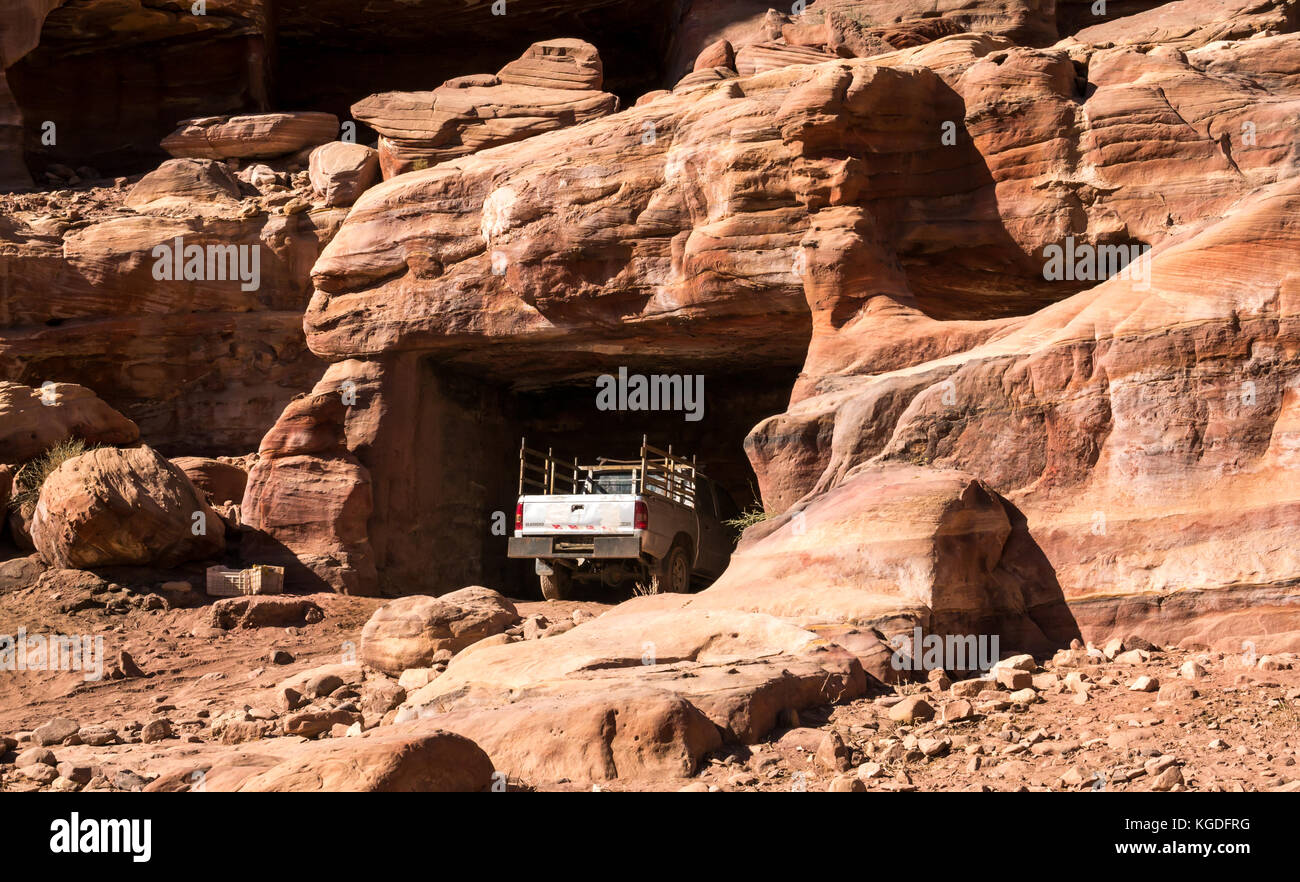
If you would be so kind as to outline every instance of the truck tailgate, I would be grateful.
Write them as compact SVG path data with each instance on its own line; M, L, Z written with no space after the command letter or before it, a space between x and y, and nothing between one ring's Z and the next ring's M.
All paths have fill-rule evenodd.
M588 534L633 533L636 495L589 495L522 496L523 512L521 535Z

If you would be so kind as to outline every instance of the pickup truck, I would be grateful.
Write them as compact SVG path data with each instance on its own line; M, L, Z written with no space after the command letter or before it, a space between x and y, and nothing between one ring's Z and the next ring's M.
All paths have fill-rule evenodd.
M630 580L636 583L638 593L687 592L694 583L714 579L726 568L733 546L730 530L720 521L718 490L690 461L650 446L643 441L639 460L601 460L585 465L521 446L519 490L513 535L508 541L508 557L534 559L542 593L547 600L571 598L574 582L597 582L610 589Z

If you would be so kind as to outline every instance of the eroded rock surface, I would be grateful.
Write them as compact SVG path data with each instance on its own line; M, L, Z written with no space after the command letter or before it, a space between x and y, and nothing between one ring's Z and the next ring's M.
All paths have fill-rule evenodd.
M522 56L496 73L458 77L429 92L398 92L373 95L353 106L353 115L379 132L378 150L385 179L481 150L595 119L614 111L619 103L615 95L602 92L603 68L595 46L580 40L558 39L535 44Z
M52 383L41 388L32 388L14 383L0 382L0 462L18 464L39 456L58 443L75 437L89 444L131 444L139 439L139 428L84 387L69 383Z
M221 117L206 117L184 120L178 129L162 141L162 148L177 158L224 159L270 158L287 155L334 140L339 131L339 121L333 114L314 112L294 112Z
M76 690L78 672L1 681L0 789L321 789L467 789L590 786L843 790L937 788L1294 789L1297 617L1298 286L1300 26L1291 0L1112 0L1104 17L1089 2L815 0L799 16L746 0L689 4L670 22L627 2L567 4L573 20L641 24L656 64L629 71L630 48L554 27L560 7L544 3L500 24L510 52L448 73L471 13L453 4L380 1L366 22L347 4L214 0L210 17L147 14L135 3L22 0L0 13L0 187L28 184L24 151L42 189L0 197L0 373L0 504L18 466L62 440L161 446L96 450L64 464L46 483L37 512L8 514L4 544L41 552L0 562L0 630L35 620L78 633L100 618L118 661L98 690ZM531 572L503 558L519 436L610 455L652 429L683 443L689 426L591 409L591 378L620 369L704 376L720 484L758 495L729 570L706 591L598 607L504 599L531 590ZM436 6L444 57L357 72L345 101L300 64L348 43L398 56ZM284 565L291 597L237 597L189 610L224 525L233 559ZM173 76L145 103L128 76L109 76L75 132L40 85L93 69L123 73L134 50ZM1002 660L984 677L965 664L900 665L899 639L922 633L1000 640ZM263 39L283 35L283 87L330 103L306 113L272 113ZM188 245L234 255L223 276L186 270ZM167 689L177 709L155 714L129 683ZM196 116L165 141L182 159L141 161L179 118ZM153 135L126 149L103 139L118 123ZM184 46L197 52L204 90L175 61ZM356 145L335 115L353 104L364 141ZM58 119L59 143L38 144L35 122ZM412 595L382 608L366 594Z

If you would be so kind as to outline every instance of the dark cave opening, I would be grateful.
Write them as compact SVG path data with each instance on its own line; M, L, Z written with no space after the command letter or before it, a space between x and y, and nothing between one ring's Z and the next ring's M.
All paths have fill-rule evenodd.
M505 553L518 494L519 446L523 437L532 449L554 450L557 456L588 463L600 457L631 459L638 456L642 439L685 457L694 456L701 471L722 491L722 518L735 517L740 511L760 506L756 480L743 448L745 436L762 419L785 410L801 365L788 363L723 371L670 363L629 365L628 375L681 375L684 380L701 377L704 399L699 420L687 420L687 410L603 410L598 405L597 373L587 381L513 388L487 378L425 362L420 381L421 417L414 429L422 467L401 479L410 482L427 534L418 541L428 556L426 588L439 592L479 583L516 597L538 597L538 581L530 562L509 560ZM607 371L616 378L617 365Z
M334 112L344 120L352 103L378 91L426 91L455 76L494 72L519 56L535 41L574 36L594 44L600 52L605 74L605 90L617 94L626 108L640 95L662 85L673 28L681 14L682 2L632 4L619 0L572 5L510 0L495 10L491 0L474 3L443 4L413 0L375 0L361 9L344 0L273 0L273 24L275 35L275 102L280 106L296 105Z

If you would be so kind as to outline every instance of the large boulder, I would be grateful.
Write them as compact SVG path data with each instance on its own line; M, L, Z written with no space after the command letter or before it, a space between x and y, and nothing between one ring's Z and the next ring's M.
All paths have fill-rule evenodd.
M163 139L161 147L174 157L206 159L250 158L268 158L290 154L334 139L339 133L339 120L334 114L319 112L283 112L229 116L200 117L183 121L178 129Z
M314 191L324 199L326 205L333 206L351 205L361 194L378 180L380 175L378 154L375 149L359 144L334 141L316 148L309 156L309 177Z
M241 196L238 180L225 164L215 160L193 159L172 159L164 162L155 170L145 175L128 193L124 203L129 207L144 212L161 209L181 208L201 211L206 204L214 203L227 208L239 202Z
M594 712L593 704L621 693L627 700L622 710L607 709L605 713L628 715L634 706L642 721L652 718L681 720L673 729L686 739L693 728L664 701L663 692L681 697L707 718L728 742L753 743L772 730L784 713L863 695L868 685L862 666L852 654L819 635L772 616L726 610L693 611L674 608L685 598L659 596L630 601L594 620L551 638L486 647L454 657L442 675L407 696L405 707L439 725L444 714L512 707L520 702L547 697L582 703L587 709L575 712L575 719ZM677 764L690 750L670 752Z
M193 763L160 777L148 786L149 791L174 791L199 789L210 792L483 792L493 785L494 767L484 751L467 738L423 724L391 727L359 737L303 743L291 747L275 744L258 751L235 751L197 765Z
M499 73L457 77L430 92L394 92L372 95L354 105L351 113L380 133L379 150L383 176L387 178L481 150L577 124L612 113L618 106L617 96L601 91L604 70L595 46L577 39L556 39L533 44L522 57L506 65Z
M30 535L43 559L52 566L78 569L138 565L169 566L186 561L209 559L224 551L226 530L219 516L203 500L182 471L148 446L127 449L99 448L65 461L45 479L33 516Z
M135 424L97 397L93 391L74 383L51 383L39 389L0 380L0 463L17 464L41 455L55 445L70 438L79 438L90 444L131 444L139 439L139 429Z
M879 629L887 634L911 633L914 627L941 634L999 634L1009 645L1048 651L1079 635L1070 626L1061 591L1052 581L1050 571L1025 572L1023 533L998 495L971 474L895 463L859 467L830 491L810 497L781 515L749 529L722 577L687 603L687 609L738 609L785 617L808 626L832 623Z
M559 781L591 782L623 778L684 778L695 774L706 755L723 745L720 729L686 699L669 690L630 685L607 693L538 697L488 710L474 708L432 715L429 723L470 738L488 754L495 768L513 780L534 783Z
M505 630L518 622L519 617L513 604L498 592L478 586L472 586L438 597L417 595L398 599L376 610L362 630L361 659L367 665L395 676L410 668L430 667L437 653L445 650L454 653L477 641Z

